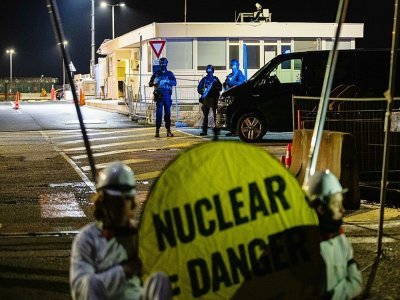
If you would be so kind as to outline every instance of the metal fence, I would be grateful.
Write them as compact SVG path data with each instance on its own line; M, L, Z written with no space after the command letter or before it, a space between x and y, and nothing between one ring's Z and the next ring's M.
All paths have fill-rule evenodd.
M193 75L175 75L177 82L177 86L173 88L171 97L174 105L171 108L171 116L174 121L195 122L200 110L199 107L199 95L197 91L198 82L201 80L201 76ZM142 75L142 79L137 75L126 75L124 94L130 109L130 115L145 116L149 124L154 124L154 104L153 87L149 87L148 83L150 79L151 75Z
M330 98L329 102L326 120L324 127L325 130L337 131L351 133L355 139L360 181L378 183L381 177L383 153L384 133L384 120L387 107L387 101L383 98ZM400 183L400 109L399 111L400 98L395 98L394 107L397 108L392 111L392 118L390 134L390 158L388 176L389 180L393 183ZM294 96L292 104L293 120L293 129L313 129L317 113L320 98L314 97L306 97Z
M10 83L9 79L0 79L0 100L8 98L14 96L16 92L25 93L40 93L43 87L49 93L52 87L52 86L58 84L58 78L43 77L45 78L16 78Z

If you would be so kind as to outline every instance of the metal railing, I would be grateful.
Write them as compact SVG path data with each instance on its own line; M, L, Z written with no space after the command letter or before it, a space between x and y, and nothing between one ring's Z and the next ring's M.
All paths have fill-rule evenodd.
M385 114L387 106L387 101L383 98L330 98L329 103L324 130L330 130L351 133L355 139L360 181L373 182L378 182L381 176L383 159L384 125ZM293 124L293 129L313 129L314 127L320 97L310 97L294 96L292 100ZM395 98L395 103L392 118L390 134L391 135L389 179L393 182L400 182L400 109L399 111L400 98Z
M192 121L200 111L199 106L199 95L197 91L198 82L201 80L201 76L196 75L176 74L177 86L173 88L171 97L173 103L171 109L171 117L175 122L184 121ZM139 79L139 75L126 75L125 83L125 94L130 110L130 116L146 117L148 123L153 124L155 117L149 115L154 113L154 102L153 87L149 87L148 82L150 81L151 75L142 75L141 81L143 86L138 87Z

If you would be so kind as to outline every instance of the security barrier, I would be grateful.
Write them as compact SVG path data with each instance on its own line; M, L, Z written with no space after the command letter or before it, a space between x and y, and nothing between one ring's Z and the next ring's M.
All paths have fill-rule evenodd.
M348 133L329 131L323 131L319 153L321 153L318 157L316 170L323 170L329 169L340 181L343 187L349 190L344 196L344 205L346 209L358 209L360 205L360 196L358 172L354 139L352 135ZM303 129L301 130L295 130L293 135L292 150L292 163L289 170L298 180L302 184L304 180L313 130L309 129Z
M355 144L356 158L358 165L360 181L365 185L372 187L379 187L381 178L384 136L384 121L387 104L386 98L330 98L329 102L326 120L324 130L329 130L349 133L354 136ZM390 151L388 177L389 185L398 188L400 181L400 109L399 111L400 98L395 98L393 107L397 108L392 111L392 119L390 131ZM301 97L295 96L293 99L293 125L294 129L312 129L314 126L319 102L319 98L315 97Z
M197 86L201 77L196 75L175 75L177 80L177 86L172 89L172 96L171 119L176 124L179 122L193 125L198 122L201 114L198 101L199 95L197 92ZM125 86L125 97L129 107L130 115L134 118L140 118L145 119L147 124L154 124L155 120L155 113L153 95L154 88L147 86L151 75L143 75L140 83L146 83L141 85L135 89L135 85L139 83L139 77L131 75L126 78L126 82L130 82L131 84Z

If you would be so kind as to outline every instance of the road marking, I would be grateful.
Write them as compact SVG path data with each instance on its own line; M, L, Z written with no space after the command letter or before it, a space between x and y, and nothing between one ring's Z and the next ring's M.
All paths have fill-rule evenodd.
M381 209L377 208L376 209L372 209L365 212L357 213L357 212L344 218L345 223L346 222L369 222L372 220L378 221L380 216L380 210ZM384 219L387 220L396 219L400 220L400 211L397 209L389 208L385 208L384 211Z
M143 180L156 178L160 176L161 172L162 171L152 171L154 172L149 172L135 175L136 180Z
M128 160L123 160L122 162L128 165L128 164L132 164L144 162L151 161L147 159L130 159ZM100 164L96 164L96 169L102 169L108 166L114 162L115 161L107 163ZM92 168L89 166L84 166L80 168L84 171L88 171Z
M45 139L50 142L54 150L58 152L73 168L75 171L81 178L90 189L94 192L96 192L96 189L93 182L92 183L89 179L83 172L75 163L72 159L71 159L56 145L52 143L50 139L46 134L45 132L41 131L40 132Z
M195 142L190 142L175 144L167 145L162 147L156 148L158 147L145 148L125 149L96 153L93 154L94 157L98 157L111 155L123 153L137 152L144 151L161 150L175 148L186 148L198 143L197 141ZM78 160L87 158L87 154L83 154L85 155L80 155L72 156L70 157L74 160Z
M120 136L105 137L93 138L89 138L90 143L91 142L101 140L101 141L106 140L124 139L129 138L134 139L132 138L143 137L153 136L155 134L153 133L147 133L145 134L132 135ZM76 140L63 142L57 143L60 145L65 145L72 144L83 143L83 139L79 140Z
M124 145L128 145L137 144L154 142L158 141L159 143L160 139L161 138L152 138L154 139L141 140L137 141L133 141L114 143L105 144L95 145L91 146L92 149L98 149L110 147L115 147ZM83 151L87 149L84 147L77 147L75 148L67 148L63 150L66 152ZM175 140L179 138L184 138L182 137L174 137L173 139Z
M347 236L351 243L354 244L364 244L362 243L371 244L376 244L377 242L377 237L373 237L369 236L365 237L355 237ZM388 237L383 237L382 240L383 243L389 243L398 242L399 240L399 239Z
M115 131L101 131L94 133L89 133L88 136L105 135L117 134L122 133L128 132L147 131L149 130L154 131L154 128L131 128L131 129ZM74 134L76 135L62 136L54 137L54 139L60 139L69 138L80 137L83 135L79 134Z
M83 123L86 124L103 124L107 123L107 120L98 119L94 119L90 120L91 119L87 120L83 120ZM73 125L80 124L79 121L80 120L73 120L69 121L67 121L66 120L65 125Z
M73 193L56 193L54 194L43 194L39 197L41 216L43 218L56 218L79 217L81 218L86 216L76 200Z

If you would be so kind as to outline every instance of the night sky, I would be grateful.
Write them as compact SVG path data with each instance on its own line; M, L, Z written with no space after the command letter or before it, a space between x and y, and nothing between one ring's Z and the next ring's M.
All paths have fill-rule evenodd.
M5 53L7 48L14 48L16 53L13 57L13 77L38 77L42 74L47 77L62 77L62 63L57 47L45 0L0 0L1 30L1 48L2 58L0 64L0 78L9 78L9 55ZM78 73L89 73L90 50L91 40L91 0L56 0L59 9L66 38L69 43L67 48ZM365 23L364 39L356 41L357 48L390 48L391 40L394 0L377 1L369 0L350 0L346 21L350 23ZM168 1L152 0L126 0L126 7L115 7L115 34L118 36L153 22L184 22L184 0L172 0ZM266 1L258 1L265 8L269 8L274 22L334 22L337 10L338 0L270 0ZM187 0L187 22L234 22L235 12L253 12L257 1L235 0ZM111 7L100 8L100 0L96 0L95 23L96 51L104 39L111 38L112 34L111 17ZM111 4L115 4L121 1L107 0Z

